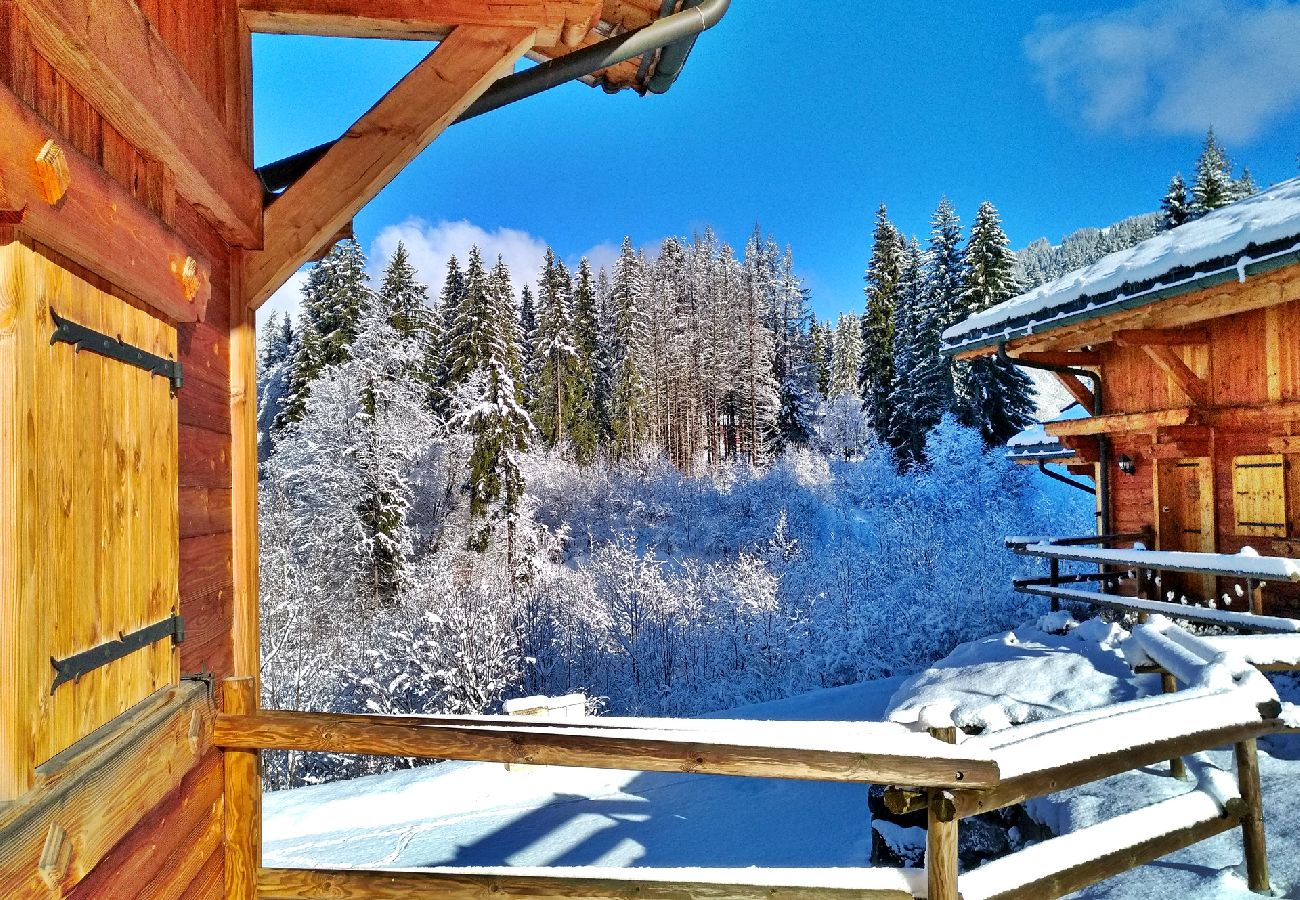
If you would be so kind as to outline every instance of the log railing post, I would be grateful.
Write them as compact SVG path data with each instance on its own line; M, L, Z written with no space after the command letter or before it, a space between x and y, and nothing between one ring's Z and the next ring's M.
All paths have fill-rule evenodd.
M1181 756L1170 759L1170 776L1184 781L1187 776L1186 766ZM1177 680L1170 672L1161 672L1162 693L1168 694L1175 693L1177 689Z
M955 797L951 792L940 789L931 789L928 793L927 839L925 861L929 900L959 900L958 885L958 854L959 820L957 815ZM944 727L929 729L931 735L937 739L952 744L956 744L956 727Z
M1241 821L1248 885L1251 891L1268 895L1270 889L1262 799L1256 739L1251 739L1234 745L1240 794L1245 807L1245 813Z
M1050 560L1050 585L1054 587L1060 585L1060 561L1054 558ZM1061 608L1061 599L1055 595L1050 598L1050 608L1052 612L1058 612Z
M261 771L259 750L223 750L225 799L225 900L256 900L257 878L261 863ZM224 712L233 715L250 715L256 712L259 705L255 679L251 677L228 678L223 684Z

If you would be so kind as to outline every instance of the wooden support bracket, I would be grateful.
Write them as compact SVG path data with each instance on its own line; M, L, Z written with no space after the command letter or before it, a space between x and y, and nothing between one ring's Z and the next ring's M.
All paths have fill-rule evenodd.
M1075 400L1091 413L1095 407L1095 398L1093 392L1076 376L1070 373L1058 372L1056 374L1058 379Z
M52 206L57 205L66 194L71 182L67 159L63 151L51 138L45 143L37 154L35 161L39 188L44 201Z
M1169 345L1148 344L1142 346L1142 350L1149 356L1156 365L1170 377L1184 394L1197 406L1207 405L1209 401L1209 385L1197 375Z
M534 45L535 29L495 28L464 25L456 28L438 47L342 136L316 164L266 209L264 250L247 253L242 271L246 305L256 309L331 237L339 232L355 215L499 78L507 74Z

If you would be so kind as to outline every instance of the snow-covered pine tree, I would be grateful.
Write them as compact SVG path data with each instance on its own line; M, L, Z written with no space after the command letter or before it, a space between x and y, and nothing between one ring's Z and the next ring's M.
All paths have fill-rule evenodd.
M602 267L597 274L596 281L597 315L597 357L600 363L596 373L596 393L599 413L600 443L607 451L612 439L613 391L614 378L612 350L616 324L612 296L613 290L608 271Z
M312 383L325 368L347 361L350 357L349 348L357 336L358 322L371 297L365 256L358 242L353 239L346 239L336 244L310 271L302 292L299 326L302 337L296 344L287 397L276 421L280 428L302 420Z
M411 470L428 441L432 426L424 402L427 387L412 374L418 370L426 345L416 329L405 335L395 323L407 324L414 311L401 305L412 299L401 292L387 293L380 291L364 311L350 359L341 366L341 376L360 396L354 428L354 449L349 458L356 469L359 491L357 514L362 540L357 552L364 568L357 583L368 605L392 605L406 584L406 568L415 547L408 519L411 499Z
M820 322L813 312L810 323L810 364L814 369L818 391L823 400L829 397L831 355L833 350L833 332L828 323Z
M603 430L602 423L607 416L599 392L599 373L604 366L600 356L599 322L595 284L588 260L584 257L580 262L572 297L572 341L575 353L572 386L572 404L569 436L578 464L587 464L596 457L602 440Z
M509 307L509 293L502 285L509 280L502 263L493 279L484 270L478 247L471 249L457 329L459 348L455 353L454 388L451 424L469 434L472 444L468 480L471 519L478 523L471 528L469 548L481 551L490 548L497 525L505 525L507 564L513 555L514 534L524 483L517 456L526 449L531 426L518 384L512 374L512 359L518 359L518 348L514 346L514 310Z
M834 333L832 349L831 371L827 396L832 400L846 394L858 397L858 378L862 363L861 323L858 317L848 313L842 313L839 317Z
M537 378L533 393L532 419L544 444L550 447L563 446L567 440L573 409L574 381L578 359L573 337L571 304L572 284L568 271L548 247L539 281L537 298L538 326L535 351L537 358Z
M755 466L767 461L777 440L778 424L782 403L781 389L776 377L776 337L769 326L771 305L772 279L759 233L757 228L746 249L742 272L742 288L739 300L739 341L735 401L735 425L734 453Z
M877 212L872 255L865 277L866 308L862 320L862 364L859 380L859 387L873 431L882 443L888 439L891 419L894 371L894 334L896 310L903 259L906 249L902 235L889 220L886 207L883 203Z
M981 357L966 363L957 363L954 370L958 422L965 426L978 429L987 445L1001 445L1032 423L1035 409L1034 389L1031 380L1020 369L995 357ZM980 312L1015 295L1019 288L1015 280L1015 261L997 211L991 203L985 202L980 206L972 227L965 254L965 316Z
M262 327L262 336L257 369L258 423L259 457L264 460L273 451L275 438L279 429L278 422L287 397L296 337L290 313L272 313Z
M1163 225L1166 230L1178 227L1183 224L1191 218L1191 209L1189 203L1187 188L1181 173L1176 173L1171 180L1169 187L1161 202L1161 209L1163 217Z
M526 282L521 286L519 312L516 334L524 374L521 383L521 388L527 405L531 407L535 399L533 391L537 376L538 364L536 351L537 329L538 325L533 293L530 285Z
M808 322L808 293L794 271L792 250L788 247L782 255L773 244L765 255L772 262L773 304L772 322L776 340L774 372L779 385L781 404L778 420L778 441L781 447L806 444L812 436L817 404L815 373L809 361Z
M1192 190L1192 211L1194 217L1199 217L1215 209L1232 202L1237 198L1231 163L1224 149L1217 140L1214 130L1210 128L1195 168L1195 178Z
M900 467L908 468L924 461L926 434L941 418L946 408L943 379L948 381L947 391L951 391L951 380L940 365L937 356L936 316L930 306L931 295L927 281L928 260L915 237L904 256L895 311L895 370L891 409L889 442L895 449Z
M1234 180L1232 193L1234 201L1247 198L1256 194L1259 190L1254 180L1252 173L1248 167L1243 167L1241 177Z
M441 416L447 415L451 396L457 386L452 380L452 373L457 367L451 355L460 344L462 336L457 333L460 322L460 307L466 292L466 278L457 258L454 254L449 257L435 313L438 339L431 347L426 368L433 373L433 386L430 392L430 407Z
M432 388L436 375L431 365L439 336L439 322L430 304L428 287L419 281L404 244L399 241L383 273L377 294L382 304L390 310L390 322L397 338L410 346L402 348L402 355L408 358L408 369L406 376L421 384L426 392Z
M612 275L610 302L614 324L610 340L607 363L611 373L611 451L616 458L634 455L639 452L647 434L648 422L644 382L641 367L646 351L646 324L641 304L646 289L645 260L633 250L630 237L625 237Z

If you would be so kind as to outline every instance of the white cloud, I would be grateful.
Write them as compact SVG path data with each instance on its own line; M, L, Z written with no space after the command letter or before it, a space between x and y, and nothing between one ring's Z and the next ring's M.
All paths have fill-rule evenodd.
M431 294L436 298L442 287L448 258L454 253L464 268L471 247L478 246L486 264L490 266L501 255L509 269L516 286L535 280L544 260L547 243L542 239L519 230L504 228L488 231L468 221L430 223L422 219L412 218L401 224L382 228L371 247L369 260L376 273L382 269L400 241L404 244L421 280L429 285Z
M292 314L296 318L300 310L301 291L307 280L307 270L303 269L293 275L287 283L278 290L259 308L257 316L258 324L264 323L271 314L287 312Z
M1025 45L1051 100L1095 129L1175 135L1203 133L1211 124L1225 141L1248 142L1300 104L1300 3L1277 0L1148 0L1118 11L1092 16L1052 16L1041 19Z

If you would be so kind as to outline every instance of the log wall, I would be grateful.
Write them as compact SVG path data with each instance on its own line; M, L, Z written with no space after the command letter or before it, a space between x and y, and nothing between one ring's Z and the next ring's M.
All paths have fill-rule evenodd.
M177 195L173 175L143 147L133 146L34 49L23 14L12 0L0 0L0 80L82 154L100 165L109 176L204 254L211 265L212 298L204 321L178 328L178 352L186 383L179 395L179 569L180 609L188 636L180 651L181 673L209 672L219 678L232 674L232 505L230 379L231 275L238 257L186 197ZM214 900L222 895L222 771L218 751L211 751L185 776L184 783L146 816L69 896L83 900L102 897L157 897ZM193 111L196 116L214 116L245 159L251 160L251 87L248 81L247 35L240 30L235 0L137 0L140 7L211 108ZM96 274L67 266L90 281ZM136 298L124 297L129 303L148 308Z

